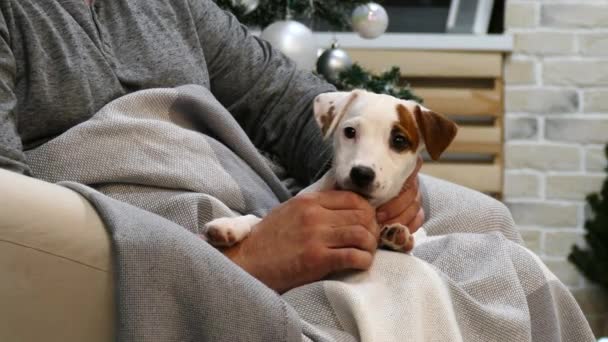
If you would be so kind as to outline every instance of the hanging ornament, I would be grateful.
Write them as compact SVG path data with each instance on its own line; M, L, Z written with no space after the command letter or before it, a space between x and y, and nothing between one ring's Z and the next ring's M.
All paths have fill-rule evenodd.
M271 43L276 48L282 52L294 61L300 69L307 70L313 70L317 55L317 48L312 31L304 25L294 20L277 21L270 25L263 30L261 34L261 38Z
M338 81L340 73L349 69L352 65L352 60L346 51L339 48L337 43L335 41L330 48L325 50L317 60L316 69L319 74L323 75L325 79L332 83L336 83Z
M353 30L358 33L362 37L368 39L373 39L378 37L384 33L388 26L389 19L386 10L380 5L371 1L370 3L356 7L352 14L352 22Z
M259 0L231 0L232 6L241 8L244 10L243 14L245 15L250 13L256 9L259 5Z

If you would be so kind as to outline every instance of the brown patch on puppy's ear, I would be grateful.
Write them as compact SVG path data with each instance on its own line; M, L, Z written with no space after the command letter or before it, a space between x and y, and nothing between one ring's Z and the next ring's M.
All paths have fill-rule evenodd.
M331 136L344 116L349 110L353 102L358 96L359 92L355 90L351 92L341 92L325 93L318 95L314 102L314 117L322 132L324 137L327 138Z
M431 111L418 105L416 105L414 114L424 140L428 152L433 160L437 160L452 142L456 135L459 127L452 121L441 115Z
M419 139L418 129L412 113L402 104L397 104L396 109L398 114L399 120L397 127L408 138L411 144L411 150L415 151L418 149L420 138Z
M325 114L320 116L321 129L324 136L326 134L329 129L331 124L334 119L335 115L335 106L331 105L328 110Z
M356 90L351 92L348 98L342 100L342 101L338 107L338 111L333 115L330 126L324 135L325 138L329 138L334 132L337 128L339 124L350 109L355 100L360 96L360 92ZM333 104L330 108L334 107Z
M336 109L337 109L335 104L336 100L340 100L348 96L349 93L345 92L332 92L328 93L323 93L318 95L315 99L313 104L314 118L324 135L329 129L334 118L336 114Z

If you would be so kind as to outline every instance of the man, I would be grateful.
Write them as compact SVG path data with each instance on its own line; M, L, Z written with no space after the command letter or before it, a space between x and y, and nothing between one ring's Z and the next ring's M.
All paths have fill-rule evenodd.
M237 119L257 147L277 155L290 173L303 183L309 183L322 172L332 152L325 147L311 114L312 100L316 95L334 89L309 73L296 70L294 64L263 42L249 35L234 18L217 8L213 2L204 0L109 1L73 0L11 0L0 3L0 167L31 176L22 150L34 148L89 118L105 104L118 97L137 90L191 84L205 85ZM365 269L370 266L378 232L375 217L381 223L397 221L407 225L414 231L423 224L424 216L416 177L412 177L400 196L375 212L364 200L350 193L330 192L287 201L269 214L245 242L224 252L236 263L270 287L280 292L321 278L332 272L347 269ZM268 246L279 246L270 256ZM366 234L345 234L362 229Z
M569 291L532 254L520 245L521 239L505 206L486 196L436 179L412 176L399 196L375 212L365 200L352 193L333 191L293 198L275 207L242 243L224 252L234 263L181 227L151 213L117 201L78 184L66 184L92 202L112 235L119 340L211 340L215 341L254 340L325 340L325 332L356 340L360 334L356 323L341 324L335 315L349 313L344 302L337 303L340 310L330 310L329 297L321 291L326 281L299 287L281 297L238 268L236 264L279 294L345 269L369 269L376 247L377 223L400 222L415 230L424 222L430 235L443 235L438 239L418 246L416 258L400 255L399 263L383 273L403 290L393 299L383 295L369 297L396 300L387 304L406 316L397 324L393 319L367 325L385 333L387 327L408 335L430 329L429 337L453 327L454 336L443 340L533 340L592 340L591 332ZM23 151L32 150L92 117L103 105L137 90L193 84L205 87L227 108L258 148L276 156L291 174L302 183L310 183L324 172L331 157L311 114L314 96L335 89L306 71L298 71L293 63L259 39L253 37L232 17L209 0L14 0L0 1L0 167L32 176ZM359 313L384 309L372 305L359 307ZM406 261L419 268L399 267ZM410 321L411 329L400 329ZM313 324L324 315L317 328Z

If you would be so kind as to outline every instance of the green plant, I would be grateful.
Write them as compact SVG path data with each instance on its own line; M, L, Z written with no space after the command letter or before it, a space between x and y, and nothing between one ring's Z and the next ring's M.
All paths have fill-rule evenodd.
M221 7L233 13L241 23L251 26L256 26L263 28L274 22L285 19L287 11L287 7L289 2L290 13L296 18L302 18L314 20L321 19L328 23L335 29L346 29L350 27L350 17L353 10L356 6L370 2L359 0L271 0L260 0L259 6L252 13L245 14L245 8L236 4L239 1L229 0L216 0L216 3Z
M585 222L585 240L587 244L587 248L583 249L575 245L572 250L568 258L584 275L586 278L608 290L608 178L607 176L599 193L594 193L587 196L587 202L590 208L593 213L592 217ZM608 143L605 148L605 155L608 160ZM605 171L608 172L608 166Z
M404 82L399 67L394 66L389 70L378 75L374 75L364 69L356 63L350 68L340 73L338 80L334 84L338 90L350 90L358 88L368 90L375 93L386 94L405 100L414 100L422 104L422 99L414 94L408 83Z

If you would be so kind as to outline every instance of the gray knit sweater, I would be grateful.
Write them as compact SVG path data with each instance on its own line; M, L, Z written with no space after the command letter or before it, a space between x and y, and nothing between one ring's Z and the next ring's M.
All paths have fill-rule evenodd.
M312 99L319 93L334 89L308 72L297 71L294 64L264 42L250 35L233 16L221 10L210 0L98 0L91 7L82 0L2 0L0 4L0 167L27 174L30 172L22 151L38 146L89 118L109 101L133 91L149 88L196 84L207 87L234 116L258 148L277 155L292 175L305 182L310 181L328 158L330 151L324 147L311 114Z

